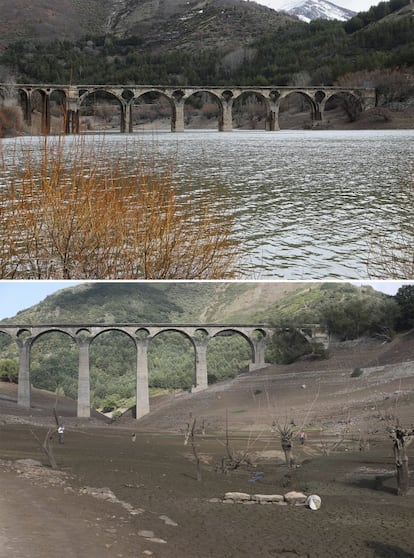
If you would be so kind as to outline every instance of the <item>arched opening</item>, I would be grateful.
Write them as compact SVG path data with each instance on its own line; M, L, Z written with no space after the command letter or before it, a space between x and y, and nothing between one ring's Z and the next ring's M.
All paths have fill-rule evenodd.
M336 124L342 125L345 123L355 122L360 116L363 109L361 100L354 95L348 92L338 92L329 97L325 105L324 118L325 122L333 126Z
M311 98L307 94L300 92L292 92L282 97L280 101L279 118L279 123L280 129L304 129L312 127L315 118L316 110L315 105Z
M28 93L22 89L17 89L17 104L21 111L24 121L26 125L30 125L32 116L31 111L31 106Z
M173 390L178 389L189 390L195 383L195 349L192 340L184 333L172 329L170 330L165 330L155 335L149 344L148 355L149 383L151 396L166 390Z
M208 383L211 384L231 378L235 377L240 373L247 370L250 362L253 360L253 348L249 339L242 334L229 328L220 332L210 339L207 351L207 361Z
M294 327L281 327L276 329L272 337L266 346L266 362L277 364L290 364L301 357L302 357L313 352L313 346L304 332Z
M233 119L233 127L239 129L264 130L266 126L266 105L264 97L258 93L252 91L250 92L245 92L240 95L234 100L232 113Z
M217 96L207 91L198 91L186 99L184 107L184 119L185 127L191 129L218 129L219 122L221 118L221 114L222 110L220 102Z
M136 372L136 348L134 340L126 333L119 330L111 329L98 334L91 343L90 348L91 407L111 416L115 410L120 413L135 406Z
M78 369L79 355L76 343L67 333L60 331L46 331L35 338L31 345L30 354L31 358L30 371L31 384L35 388L46 390L55 394L57 399L49 398L51 409L56 404L58 414L76 416L76 405L78 381Z
M94 132L110 130L121 130L123 122L121 101L113 94L104 90L96 90L89 93L84 93L81 99L79 112L80 118L80 129L85 132L89 131Z
M133 103L132 124L136 130L171 130L172 109L171 100L163 93L156 91L152 91L143 94L136 98Z
M30 118L32 134L48 134L50 131L50 105L47 92L41 89L36 89L31 92L30 104L31 114Z
M19 357L17 344L13 340L9 334L0 331L0 354L2 355L0 359L0 381L9 384L7 391L11 390L13 394L17 394L16 385L18 381Z

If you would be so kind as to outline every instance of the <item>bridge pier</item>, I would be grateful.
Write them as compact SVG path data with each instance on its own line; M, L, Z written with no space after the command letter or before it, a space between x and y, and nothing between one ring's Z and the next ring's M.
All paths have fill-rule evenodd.
M266 124L266 131L280 131L279 120L279 112L280 104L277 102L270 102L267 109Z
M219 122L219 132L229 132L233 130L232 113L233 99L232 98L228 99L221 99L221 114Z
M208 388L207 360L207 348L209 337L207 336L202 339L193 338L195 349L195 384L192 388L191 392L196 392L204 390Z
M31 395L30 372L30 350L32 338L30 336L27 340L17 339L19 354L18 388L17 404L26 408L31 408Z
M79 360L78 385L77 417L90 417L90 374L89 349L91 340L89 337L85 339L77 339L79 351Z
M184 132L184 103L185 103L183 98L178 99L174 97L173 100L173 112L171 120L171 132Z
M136 420L149 413L149 398L148 375L148 351L149 337L142 339L135 339L137 355L136 374Z

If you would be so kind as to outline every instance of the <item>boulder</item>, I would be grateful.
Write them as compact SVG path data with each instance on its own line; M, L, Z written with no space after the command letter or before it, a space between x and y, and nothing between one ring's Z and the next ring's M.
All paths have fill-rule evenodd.
M307 496L305 494L301 492L292 491L284 495L284 499L288 504L297 505L305 505L307 500Z
M277 503L285 501L283 495L271 494L267 495L261 494L256 494L252 496L252 500L258 503Z
M240 492L227 492L224 497L224 500L230 500L239 502L243 501L247 501L251 499L251 497L249 494Z

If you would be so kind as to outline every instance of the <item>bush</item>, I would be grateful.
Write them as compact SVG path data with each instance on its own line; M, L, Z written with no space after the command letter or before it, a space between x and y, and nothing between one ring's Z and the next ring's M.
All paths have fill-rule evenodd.
M14 383L18 383L18 361L13 359L0 359L0 380Z
M175 184L171 162L164 163L164 168L157 162L138 161L133 170L124 158L108 162L108 151L104 145L89 144L83 139L76 140L67 146L64 139L54 140L46 139L39 145L40 162L36 151L31 151L24 162L22 176L7 179L5 188L0 190L0 204L2 208L2 234L0 238L0 279L7 279L200 279L226 279L234 277L236 248L233 232L233 216L222 203L217 201L217 191L212 191L211 195L195 196L182 185ZM5 176L8 170L5 162Z
M354 369L351 374L351 377L358 377L362 376L363 372L363 369L356 367Z
M12 137L21 134L23 130L24 126L23 116L20 107L14 106L2 106L0 109L0 137Z

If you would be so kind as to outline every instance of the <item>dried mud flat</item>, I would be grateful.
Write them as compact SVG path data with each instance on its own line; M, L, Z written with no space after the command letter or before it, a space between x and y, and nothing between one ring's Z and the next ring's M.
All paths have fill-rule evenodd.
M42 438L52 422L53 397L35 390L32 410L16 410L14 386L0 386L0 557L127 557L150 556L163 558L322 557L414 557L414 485L407 497L397 497L391 444L386 437L384 419L395 411L407 425L414 419L414 346L412 334L384 346L373 342L341 348L327 361L301 363L288 367L276 367L240 376L233 381L194 395L185 394L153 402L151 415L138 422L128 417L110 425L96 418L80 421L74 417L74 403L63 398L57 407L66 425L65 443L53 445L60 470L52 471L41 453L34 435ZM322 507L315 512L303 506L223 503L223 495L230 490L256 494L283 494L296 489L322 497ZM289 471L284 464L276 434L271 432L271 421L293 416L298 425L305 416L308 436L305 445L294 444L297 467ZM236 450L247 451L255 465L223 474L219 467L225 455L225 415L229 417L230 444ZM202 481L197 481L191 445L185 445L183 432L191 416L206 424L206 435L195 435L201 462ZM362 377L350 379L350 373L357 364L365 369ZM360 438L369 439L369 449L360 452ZM412 470L414 465L414 443L408 451ZM323 452L338 446L327 456Z

